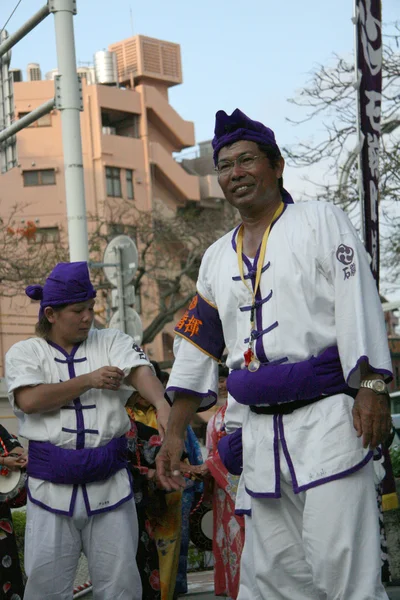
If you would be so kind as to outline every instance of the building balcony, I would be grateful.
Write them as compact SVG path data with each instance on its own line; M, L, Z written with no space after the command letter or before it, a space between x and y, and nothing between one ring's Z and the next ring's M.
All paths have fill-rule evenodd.
M153 124L166 138L170 140L177 152L185 148L193 146L195 142L194 124L181 118L179 114L171 106L168 101L156 88L149 86L143 86L143 90L145 103L148 113L148 118Z
M171 192L176 197L179 202L186 202L187 200L200 201L200 189L199 178L193 175L189 175L172 157L162 145L156 142L149 143L150 155L150 161L156 170L155 175Z
M118 166L122 168L143 169L144 167L144 152L142 140L133 138L110 134L104 131L101 136L101 153L104 159L112 166Z

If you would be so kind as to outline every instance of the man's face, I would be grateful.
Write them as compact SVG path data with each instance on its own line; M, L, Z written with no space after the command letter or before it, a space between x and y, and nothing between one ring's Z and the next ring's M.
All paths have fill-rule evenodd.
M76 344L87 339L94 317L94 310L95 300L91 299L84 302L69 305L59 311L55 311L50 307L46 307L45 312L46 316L52 325L52 333L56 334L58 338L63 340L68 343Z
M281 158L277 167L272 168L268 159L259 149L256 143L251 141L241 140L221 149L218 156L218 165L224 165L228 161L238 160L242 162L242 166L236 162L231 170L226 173L219 173L219 183L228 202L238 209L254 208L266 205L271 200L276 199L276 194L279 189L278 180L282 175L285 161ZM246 168L246 158L259 157L252 163L250 168Z

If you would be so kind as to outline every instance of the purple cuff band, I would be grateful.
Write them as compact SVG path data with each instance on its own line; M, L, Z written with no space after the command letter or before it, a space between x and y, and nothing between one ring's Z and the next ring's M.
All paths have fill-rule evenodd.
M59 447L47 442L29 441L29 459L27 469L28 476L58 484L76 484L80 485L93 482L106 480L118 471L127 467L127 439L124 437L112 439L107 445L95 448L67 449Z
M312 356L309 360L291 364L283 364L261 365L257 372L251 372L246 369L232 371L227 380L227 388L229 392L238 403L246 405L274 405L282 403L307 400L325 395L327 396L339 393L344 393L354 396L354 390L348 387L344 379L338 349L335 345L327 349L317 357Z
M242 435L242 428L238 428L233 434L227 435L221 438L218 443L218 451L222 462L229 472L234 475L240 476L243 468L243 458Z

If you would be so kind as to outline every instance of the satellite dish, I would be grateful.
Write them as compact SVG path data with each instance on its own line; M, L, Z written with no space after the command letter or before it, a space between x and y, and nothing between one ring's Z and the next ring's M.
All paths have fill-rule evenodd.
M136 245L132 239L126 235L119 235L110 241L105 250L103 258L103 262L106 264L113 264L116 266L107 266L103 267L105 276L112 285L117 286L119 255L118 248L122 248L122 265L123 285L126 286L131 282L138 268L138 251Z
M134 309L130 307L125 307L125 332L132 337L137 345L140 346L142 342L143 336L143 328L140 316ZM112 317L109 323L109 328L117 329L123 332L123 324L120 318L120 311L116 311Z

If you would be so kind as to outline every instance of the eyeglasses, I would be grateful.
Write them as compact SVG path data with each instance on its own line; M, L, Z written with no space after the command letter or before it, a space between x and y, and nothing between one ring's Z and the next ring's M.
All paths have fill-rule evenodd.
M258 155L253 156L247 155L240 155L237 159L228 161L222 161L216 165L215 170L218 174L218 176L224 176L230 174L236 164L241 168L246 171L251 169L257 159L262 158L262 156Z

